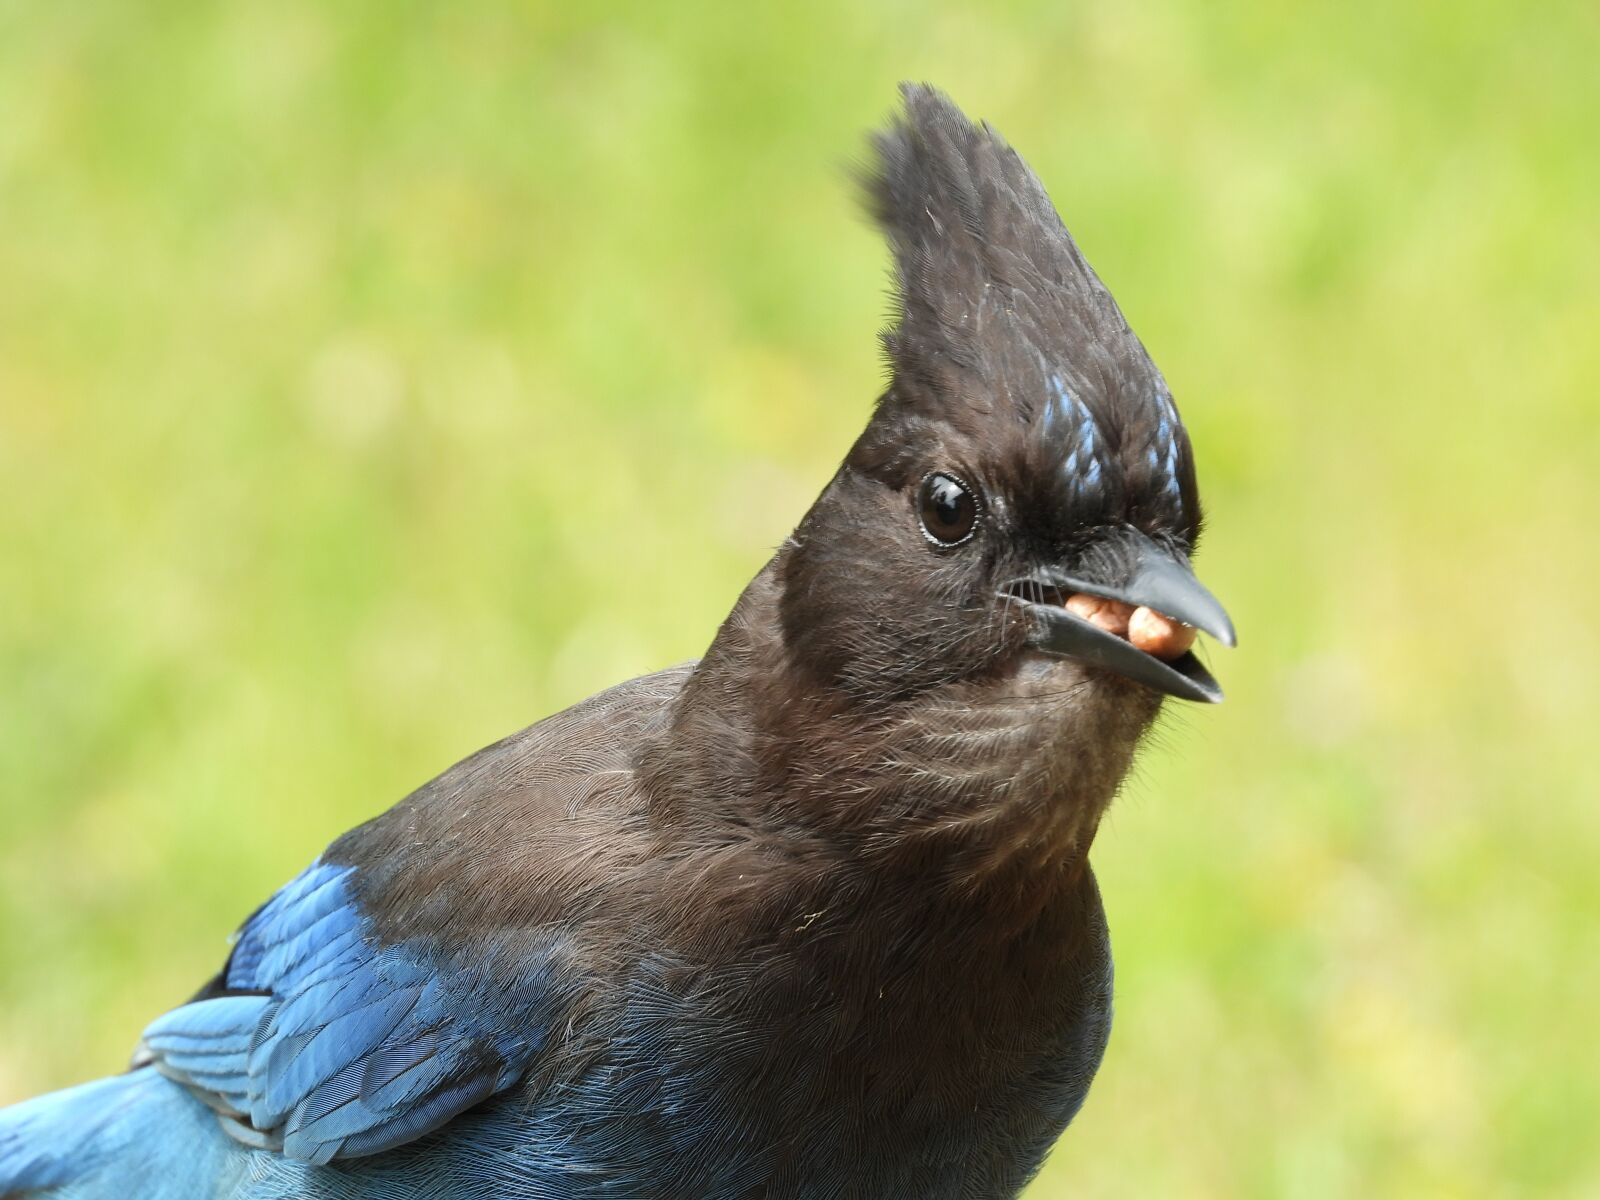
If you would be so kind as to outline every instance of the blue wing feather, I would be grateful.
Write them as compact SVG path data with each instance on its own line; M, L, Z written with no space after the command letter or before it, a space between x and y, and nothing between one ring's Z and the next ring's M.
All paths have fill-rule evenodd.
M353 868L319 861L277 893L241 930L223 979L235 993L201 999L170 1012L148 1026L143 1049L160 1072L184 1085L225 1116L224 1125L241 1143L279 1147L290 1158L315 1163L376 1153L411 1141L518 1081L542 1043L552 997L547 983L549 956L523 952L518 978L509 979L442 960L437 951L378 944L351 888Z

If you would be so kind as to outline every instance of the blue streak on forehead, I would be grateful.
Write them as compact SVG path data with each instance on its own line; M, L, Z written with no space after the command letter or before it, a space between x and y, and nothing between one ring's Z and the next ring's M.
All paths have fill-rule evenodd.
M1180 426L1175 407L1169 394L1163 392L1158 396L1159 418L1157 436L1163 451L1161 464L1166 477L1165 490L1175 497L1181 496L1181 486L1178 475L1179 455L1179 440L1177 434ZM1157 465L1152 461L1153 468Z
M1040 432L1054 442L1070 440L1070 449L1060 464L1071 490L1079 496L1099 486L1105 469L1101 456L1102 433L1092 412L1084 401L1070 390L1059 373L1047 371L1048 394L1040 418ZM1179 473L1181 454L1181 423L1171 396L1164 391L1155 394L1156 426L1152 443L1145 447L1144 460L1164 491L1181 505L1182 487Z
M1095 418L1084 402L1067 388L1059 373L1051 373L1048 377L1050 392L1044 409L1043 430L1048 435L1057 436L1068 431L1073 440L1073 447L1062 464L1062 469L1074 491L1080 493L1099 484L1103 468L1098 458L1099 432ZM1083 473L1079 475L1080 461L1085 463Z

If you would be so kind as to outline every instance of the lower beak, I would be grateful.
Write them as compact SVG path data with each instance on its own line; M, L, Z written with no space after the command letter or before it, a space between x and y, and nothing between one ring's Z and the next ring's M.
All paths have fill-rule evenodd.
M1122 637L1102 629L1047 599L1082 593L1117 600L1137 608L1143 606L1205 632L1231 647L1237 643L1233 625L1218 600L1201 584L1183 558L1141 537L1134 558L1134 565L1125 582L1115 585L1048 570L1009 584L1000 594L1005 600L1024 607L1032 621L1029 640L1036 648L1104 669L1169 696L1214 704L1224 698L1220 686L1190 650L1170 662L1145 652Z

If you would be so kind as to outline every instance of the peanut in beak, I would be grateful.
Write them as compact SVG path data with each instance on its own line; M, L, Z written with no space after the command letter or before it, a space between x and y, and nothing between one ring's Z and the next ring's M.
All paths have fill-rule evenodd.
M1076 616L1107 632L1127 639L1138 649L1155 657L1168 661L1178 658L1192 646L1196 637L1196 629L1176 621L1153 609L1143 606L1137 608L1122 602L1077 592L1067 598L1064 606Z

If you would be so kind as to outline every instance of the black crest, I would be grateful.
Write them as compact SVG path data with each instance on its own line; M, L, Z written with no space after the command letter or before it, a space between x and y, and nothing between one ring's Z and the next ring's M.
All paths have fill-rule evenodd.
M1037 175L993 129L970 119L932 86L903 84L904 112L873 139L877 162L861 179L868 209L885 234L893 254L898 313L884 340L894 378L880 405L880 437L893 436L882 420L904 433L920 421L934 421L992 445L1024 425L1033 468L1063 470L1088 503L1115 518L1199 532L1189 444L1163 378L1063 224ZM887 447L869 431L866 443Z

